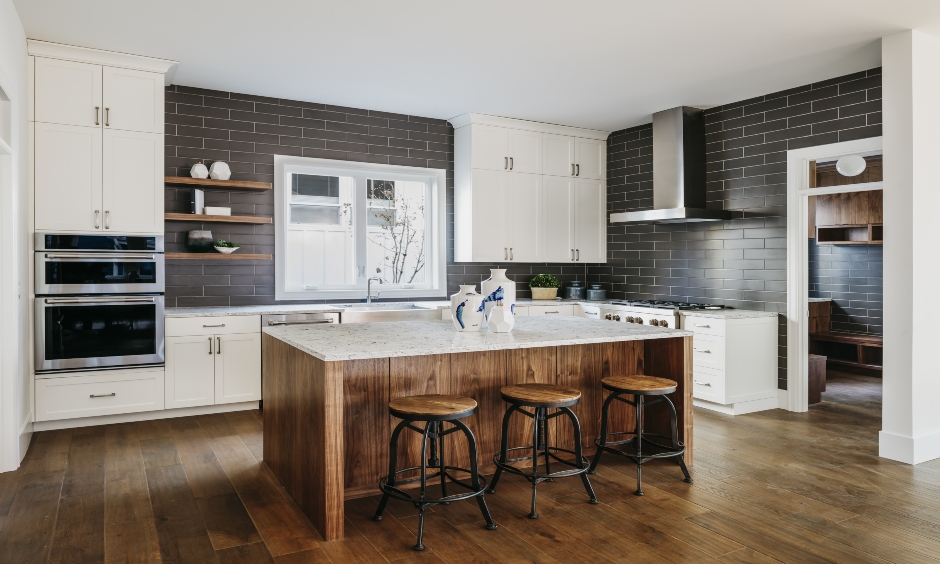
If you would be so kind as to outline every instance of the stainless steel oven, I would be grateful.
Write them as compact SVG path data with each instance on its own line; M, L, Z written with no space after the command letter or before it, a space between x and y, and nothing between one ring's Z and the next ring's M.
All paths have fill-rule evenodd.
M163 294L165 289L163 236L64 235L37 234L35 264L36 295L145 293L152 294Z
M36 234L35 257L35 356L37 372L64 371L116 367L159 365L165 360L164 326L164 242L162 236L112 235Z
M164 320L164 297L160 295L120 295L116 296L59 296L37 297L35 303L36 371L40 372L138 365L163 364L165 359Z

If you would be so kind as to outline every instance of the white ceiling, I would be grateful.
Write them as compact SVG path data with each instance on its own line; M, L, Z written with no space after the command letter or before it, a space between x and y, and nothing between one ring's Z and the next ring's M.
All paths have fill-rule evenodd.
M469 111L600 129L613 130L649 121L652 112L678 105L711 107L880 65L880 37L913 27L940 35L940 1L934 0L409 0L392 1L254 0L13 0L29 38L178 60L176 84L442 118L448 118Z

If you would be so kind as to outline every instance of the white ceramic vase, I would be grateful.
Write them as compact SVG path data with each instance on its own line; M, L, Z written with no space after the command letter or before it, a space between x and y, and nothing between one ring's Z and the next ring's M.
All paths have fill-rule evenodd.
M458 331L474 332L479 331L484 322L483 300L483 296L475 292L475 285L461 285L458 292L451 296L451 309L453 322Z
M209 170L209 175L212 179L221 180L229 180L231 177L231 171L229 165L223 161L214 161Z
M499 305L492 308L488 317L488 326L490 330L495 333L509 333L514 326L514 316L511 310L510 306L503 305Z
M209 177L209 172L207 168L202 162L196 164L191 168L190 173L191 177L198 179L205 179Z
M481 283L481 292L484 299L485 313L488 320L492 309L501 301L503 305L509 309L510 313L514 313L514 308L516 301L516 283L506 277L506 269L491 269L491 277Z

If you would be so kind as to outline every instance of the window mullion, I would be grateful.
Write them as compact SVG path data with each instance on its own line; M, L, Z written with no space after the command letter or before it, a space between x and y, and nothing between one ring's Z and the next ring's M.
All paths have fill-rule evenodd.
M367 270L367 254L368 204L366 195L367 189L367 176L363 174L353 175L355 180L354 193L354 207L355 213L354 236L356 252L357 287L366 287L366 281L371 275Z

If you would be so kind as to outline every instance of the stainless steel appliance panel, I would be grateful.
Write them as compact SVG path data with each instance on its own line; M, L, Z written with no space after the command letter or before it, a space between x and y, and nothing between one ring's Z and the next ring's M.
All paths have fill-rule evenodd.
M292 325L338 324L340 321L340 313L301 313L299 314L270 314L262 316L262 327L266 327Z
M165 293L165 262L163 254L155 252L146 253L118 252L35 252L35 290L37 295L65 294Z

